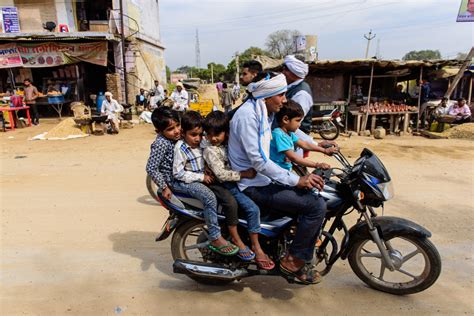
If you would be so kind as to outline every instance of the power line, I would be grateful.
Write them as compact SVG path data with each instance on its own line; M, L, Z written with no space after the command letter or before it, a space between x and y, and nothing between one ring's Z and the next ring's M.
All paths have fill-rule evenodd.
M259 18L265 18L265 20L273 19L279 16L290 17L300 15L301 12L308 13L308 8L318 7L318 12L323 11L329 11L334 9L338 9L338 5L334 5L324 8L320 8L321 4L312 4L307 6L302 6L293 9L289 8L281 11L269 12L262 14L244 16L228 18L219 20L215 20L215 19L211 21L207 20L196 21L192 21L193 26L199 25L201 27L206 26L215 26L221 24L228 24L233 21L243 20L247 20L248 23ZM173 26L163 26L162 29L167 30L185 28L189 28L190 24L184 24L178 25L174 24ZM368 1L366 0L356 1L348 3L345 5L359 5ZM324 4L334 3L332 1L323 3Z

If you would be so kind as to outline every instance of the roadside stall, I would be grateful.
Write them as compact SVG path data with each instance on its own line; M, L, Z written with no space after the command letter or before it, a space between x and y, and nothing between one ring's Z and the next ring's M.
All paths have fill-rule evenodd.
M315 104L325 102L327 107L336 101L345 101L348 106L346 112L346 129L350 124L355 132L359 132L368 129L373 133L377 126L383 126L391 133L397 133L401 131L408 132L410 121L417 121L412 118L417 117L421 105L420 93L409 95L408 91L416 90L416 80L420 81L430 72L448 65L456 65L461 62L454 60L420 61L378 60L370 59L368 60L333 61L319 61L309 64L309 73L306 80L313 89L313 96Z
M101 40L92 41L79 38L72 38L67 41L57 41L23 40L5 43L0 37L0 93L7 94L23 95L23 83L24 79L30 79L39 92L39 96L36 100L36 105L41 116L57 115L60 119L65 112L64 106L76 101L88 102L88 92L106 91L105 78L108 71L107 64L109 50L107 41ZM67 114L71 114L68 107Z

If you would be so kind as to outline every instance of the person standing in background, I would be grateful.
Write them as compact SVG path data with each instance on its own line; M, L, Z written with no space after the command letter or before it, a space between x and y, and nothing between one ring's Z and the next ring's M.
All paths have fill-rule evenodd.
M232 106L234 102L233 94L232 93L230 89L229 87L228 89L227 83L223 83L223 88L221 100L221 104L224 110L225 114L229 114L227 113L232 110Z
M34 125L38 125L39 123L39 115L38 110L36 104L36 99L38 98L39 94L39 93L36 87L32 84L30 79L25 79L24 82L25 101L26 105L30 107L32 114L32 124Z

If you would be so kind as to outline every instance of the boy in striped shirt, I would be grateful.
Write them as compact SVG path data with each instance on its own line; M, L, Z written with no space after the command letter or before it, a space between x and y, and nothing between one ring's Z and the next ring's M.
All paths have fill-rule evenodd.
M205 220L208 230L210 242L208 248L217 253L228 256L234 255L239 251L238 247L224 239L221 234L217 216L217 202L215 194L205 185L214 182L213 177L205 173L205 164L203 156L203 150L200 146L203 132L202 124L203 120L202 116L196 111L187 111L183 116L181 122L182 133L183 139L177 142L174 150L173 173L173 191L185 193L201 201L204 206L203 210Z

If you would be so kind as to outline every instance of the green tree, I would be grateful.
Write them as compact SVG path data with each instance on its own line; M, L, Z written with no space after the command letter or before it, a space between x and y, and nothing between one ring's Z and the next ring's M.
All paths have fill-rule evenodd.
M170 68L167 66L166 67L166 78L167 82L170 82L171 72Z
M294 36L299 36L302 34L297 30L279 30L268 35L265 44L266 48L273 58L282 58L287 55L293 53L295 49L294 44Z
M411 51L405 54L402 59L405 60L424 60L441 59L441 54L439 50L421 50L419 51Z
M211 69L211 65L212 65L214 81L220 81L225 80L227 69L224 65L220 64L217 64L213 62L212 62L207 65L208 68L207 69L210 73ZM210 76L209 79L210 81Z
M456 58L458 60L464 60L466 59L468 55L467 53L459 52L458 51Z
M239 55L239 63L240 69L244 63L253 59L254 57L252 56L261 55L270 56L270 53L258 47L253 47L253 46L248 48L243 52ZM227 67L226 79L232 81L235 79L236 67L236 60L234 57L229 63Z

